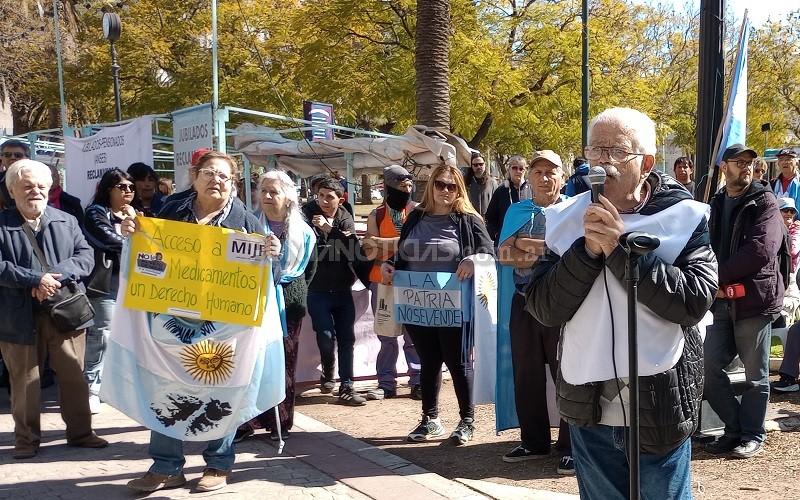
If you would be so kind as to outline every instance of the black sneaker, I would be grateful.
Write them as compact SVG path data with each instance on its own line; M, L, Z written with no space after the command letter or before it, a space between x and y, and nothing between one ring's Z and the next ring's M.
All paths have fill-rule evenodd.
M421 401L422 399L422 394L421 385L419 384L415 384L411 389L410 398L413 400Z
M246 428L241 428L237 429L233 442L235 443L239 443L254 435L254 430L248 427Z
M775 382L770 385L772 390L784 393L796 392L800 391L800 385L794 377L786 376L788 375L780 374L780 380Z
M736 447L732 450L731 455L734 458L747 459L755 456L761 453L763 449L763 442L759 442L754 440L750 440L746 441L742 441L740 445Z
M741 444L741 439L737 437L727 436L724 435L716 441L705 446L705 451L711 454L717 455L728 454Z
M564 455L560 460L557 469L557 473L561 475L575 475L575 465L573 457L569 455Z
M357 393L353 390L352 386L346 386L342 385L344 386L340 386L338 399L338 403L350 406L364 406L366 403L366 399Z
M332 393L335 387L335 382L331 379L326 379L322 377L320 379L320 392L323 394L328 394Z
M441 436L446 432L439 418L432 418L424 416L419 424L407 437L407 441L418 442L424 441Z
M464 445L473 438L474 430L474 424L473 426L474 419L468 417L462 419L451 434L450 439L452 443L458 446Z
M372 389L366 392L365 396L367 400L377 400L390 399L396 397L396 391L392 391L379 388L375 388L377 389Z
M545 458L550 455L550 451L535 451L529 450L522 445L519 445L513 449L502 457L502 461L509 463L515 463L529 460Z

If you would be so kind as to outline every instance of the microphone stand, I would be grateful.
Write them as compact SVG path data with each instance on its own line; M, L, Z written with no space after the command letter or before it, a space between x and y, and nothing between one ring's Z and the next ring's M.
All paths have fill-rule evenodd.
M628 255L625 271L625 279L627 284L628 304L628 313L629 407L630 411L628 456L629 464L629 500L640 500L640 440L639 417L639 392L637 311L639 271L639 257L653 251L659 246L660 242L658 238L641 232L624 233L619 239L620 243Z

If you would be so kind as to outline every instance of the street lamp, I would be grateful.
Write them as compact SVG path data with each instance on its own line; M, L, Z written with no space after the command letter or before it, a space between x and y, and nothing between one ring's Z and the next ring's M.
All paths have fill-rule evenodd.
M121 22L120 17L116 13L106 12L103 17L103 35L110 43L110 48L112 63L111 67L112 71L113 84L115 100L115 105L116 121L122 121L120 89L119 75L120 67L117 60L117 56L115 46L115 42L120 38L121 30Z

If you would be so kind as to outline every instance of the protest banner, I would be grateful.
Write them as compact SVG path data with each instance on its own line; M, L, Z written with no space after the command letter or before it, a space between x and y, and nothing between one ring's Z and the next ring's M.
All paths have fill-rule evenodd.
M178 192L186 189L190 186L188 171L191 166L191 157L193 152L200 148L213 148L213 124L211 103L172 112L173 120L174 181Z
M124 171L133 163L140 162L153 166L153 155L150 117L142 117L123 125L103 128L97 133L85 138L64 137L65 157L65 190L80 199L84 208L90 204L94 196L97 185L104 173L114 168L118 168Z
M469 321L468 314L462 306L462 282L452 273L399 271L395 271L393 278L395 309L395 320L399 323L435 327L460 327L464 321Z
M223 228L143 217L137 217L138 229L132 236L129 264L130 272L124 292L124 305L128 308L195 319L253 326L261 325L270 275L264 236L247 234Z

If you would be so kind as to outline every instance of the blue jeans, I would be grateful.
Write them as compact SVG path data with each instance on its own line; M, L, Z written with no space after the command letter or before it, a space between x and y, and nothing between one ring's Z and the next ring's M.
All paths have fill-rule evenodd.
M353 366L355 335L354 331L355 315L355 309L352 295L349 291L331 292L320 292L314 291L308 293L307 300L308 311L315 331L323 370L323 377L327 380L333 380L334 350L338 353L338 367L340 382L345 385L351 385L353 381Z
M629 467L627 455L627 428L601 425L582 427L570 425L570 435L581 500L620 500L629 498ZM687 439L679 447L664 455L640 454L640 490L642 500L675 500L692 498L690 465L691 459L691 440Z
M716 301L714 305L714 323L708 328L704 346L705 380L704 394L710 405L725 424L725 436L739 438L743 441L755 440L762 443L766 437L764 423L769 395L769 371L770 328L771 318L760 316L739 320L734 323L731 319L727 306L723 301ZM738 354L744 366L747 386L742 395L740 403L736 398L728 376L724 370Z
M152 430L149 447L149 453L154 462L150 468L151 472L168 475L180 474L186 461L183 451L184 442L153 431ZM206 448L203 452L203 456L208 468L224 471L231 471L235 459L234 440L235 432L223 438L208 442Z
M110 332L110 325L116 299L109 297L91 298L90 301L95 311L94 326L87 328L84 369L84 373L89 389L90 396L99 394L101 383L101 375L104 357Z
M397 337L391 337L376 335L380 342L380 349L377 355L376 368L379 388L388 391L396 391L396 380L397 376L396 365L399 353L399 341ZM403 333L404 344L403 349L408 368L409 383L412 387L420 383L420 359L415 349L413 341L404 328ZM371 307L374 315L377 305L377 283L370 283Z

